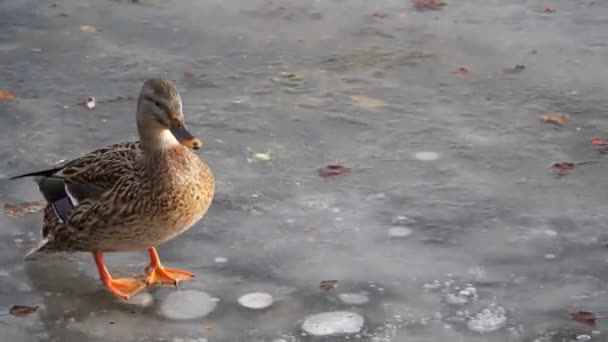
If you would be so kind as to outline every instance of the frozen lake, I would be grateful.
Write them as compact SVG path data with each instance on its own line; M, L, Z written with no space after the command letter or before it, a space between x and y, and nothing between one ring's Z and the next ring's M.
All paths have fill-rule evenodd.
M56 255L36 261L21 260L40 235L40 213L17 218L0 216L0 309L14 305L40 305L39 311L27 317L0 316L0 341L168 341L172 342L421 341L608 341L608 321L591 328L568 319L568 313L580 310L608 314L608 262L606 150L589 142L596 137L608 138L608 81L608 2L587 0L509 1L485 0L450 0L442 10L417 11L409 0L389 1L248 0L242 1L13 0L0 2L0 87L14 90L14 100L0 103L0 200L3 204L42 199L31 180L7 181L8 176L40 168L103 146L135 138L135 98L144 79L163 75L175 81L180 90L191 131L205 141L200 155L208 162L217 179L216 200L202 222L158 249L165 266L192 270L198 277L175 288L154 288L126 304L111 297L101 285L90 254ZM108 255L107 262L115 276L140 272L147 261L147 252ZM318 168L338 162L350 168L348 175L320 178ZM559 177L550 166L557 161L585 162ZM540 117L554 113L567 115L569 121L562 126L539 122ZM99 100L94 111L77 104L91 95Z

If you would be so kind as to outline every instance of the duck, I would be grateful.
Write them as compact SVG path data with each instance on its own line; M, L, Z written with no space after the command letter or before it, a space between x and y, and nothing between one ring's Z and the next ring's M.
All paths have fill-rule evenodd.
M57 252L92 252L102 285L114 296L127 300L142 290L155 284L176 286L179 281L194 279L194 274L185 270L167 268L161 263L156 246L172 239L189 229L205 215L212 202L215 189L214 177L209 167L194 151L201 148L202 142L191 134L185 124L182 102L179 92L171 81L164 79L148 79L143 83L137 102L136 121L139 140L119 143L98 149L75 159L62 162L48 169L17 175L10 179L33 177L46 202L43 212L42 240L26 255L26 259ZM142 275L114 279L104 263L104 253L144 251L148 252L150 261Z

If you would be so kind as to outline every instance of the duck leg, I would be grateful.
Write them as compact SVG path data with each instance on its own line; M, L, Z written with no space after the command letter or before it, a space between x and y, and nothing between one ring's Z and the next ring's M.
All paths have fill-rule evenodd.
M150 263L145 269L148 276L145 281L147 285L160 284L172 285L177 286L178 281L194 279L194 274L187 271L176 269L165 268L161 263L157 252L154 247L150 247L148 250L150 258Z
M94 259L98 269L101 281L108 290L114 295L123 299L127 300L129 299L138 292L145 288L145 284L133 277L129 277L116 279L113 279L106 267L103 258L103 254L99 252L93 252Z

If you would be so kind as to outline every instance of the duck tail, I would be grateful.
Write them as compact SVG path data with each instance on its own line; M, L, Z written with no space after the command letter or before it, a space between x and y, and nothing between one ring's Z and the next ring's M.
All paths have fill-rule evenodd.
M60 167L56 167L44 170L36 171L10 177L10 180L14 180L16 179L28 177L35 177L36 181L38 181L42 178L49 177L51 176L64 167L62 166Z

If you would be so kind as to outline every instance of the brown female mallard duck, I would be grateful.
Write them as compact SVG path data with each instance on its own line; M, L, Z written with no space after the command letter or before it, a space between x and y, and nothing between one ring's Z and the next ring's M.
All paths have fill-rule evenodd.
M214 194L214 178L210 170L192 150L200 148L201 142L190 134L185 127L180 95L172 83L166 80L152 79L144 82L137 104L136 119L140 140L108 146L50 169L12 177L17 178L34 176L44 197L48 203L44 211L42 235L43 239L29 254L51 252L92 252L103 284L114 295L127 299L150 284L175 284L179 281L194 278L193 274L187 271L164 268L154 247L173 238L186 230L203 217L210 205ZM135 277L113 279L104 264L103 253L141 250L148 249L151 263L146 267L146 277L143 281Z

